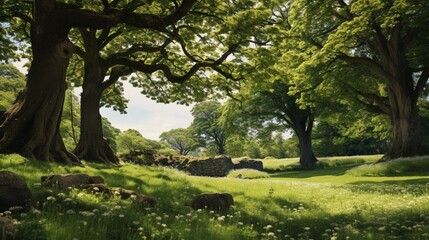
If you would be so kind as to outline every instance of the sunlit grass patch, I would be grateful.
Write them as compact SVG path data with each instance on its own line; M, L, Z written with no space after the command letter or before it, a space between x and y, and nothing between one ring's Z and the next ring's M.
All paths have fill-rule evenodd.
M263 164L264 171L271 172L283 171L292 170L294 166L298 165L299 163L299 158L290 158L278 159L274 159L268 158L270 159L266 159L262 160Z
M316 164L316 168L323 168L345 166L351 166L358 165L366 163L371 163L375 162L381 158L381 155L369 155L367 156L353 156L331 157L322 157L317 159L319 160ZM285 159L263 159L264 170L268 172L294 171L298 171L303 169L299 163L299 158L287 158Z
M424 157L402 158L380 163L363 165L352 169L347 171L347 174L354 176L396 176L412 174L427 174L429 171L429 155Z
M235 170L230 172L227 176L227 177L232 178L251 179L265 178L269 178L270 177L268 173L252 169L238 169L240 170Z
M19 239L58 239L98 240L105 239L203 239L211 240L224 239L401 239L427 239L429 228L429 193L428 176L378 177L357 177L350 175L344 175L345 171L362 161L351 159L354 157L336 158L342 162L331 162L331 166L308 171L282 172L284 178L275 177L250 180L244 180L236 178L210 178L198 176L191 176L171 168L128 164L120 165L109 165L86 163L83 168L31 160L27 160L17 155L0 155L0 168L12 171L25 178L34 193L34 208L24 215L8 213L21 224ZM76 172L102 176L108 186L124 187L157 198L157 205L152 208L143 208L134 204L129 200L122 200L117 197L110 197L100 194L92 194L76 189L62 191L41 186L40 175ZM230 210L223 213L201 210L191 210L190 203L194 196L205 193L226 192L234 196L234 204ZM354 158L367 160L371 157L359 157Z

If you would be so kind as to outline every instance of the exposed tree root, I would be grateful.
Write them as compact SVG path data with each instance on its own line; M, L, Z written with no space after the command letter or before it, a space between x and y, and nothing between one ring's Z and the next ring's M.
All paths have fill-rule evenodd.
M108 164L109 163L117 164L119 163L119 159L113 151L108 144L106 140L102 139L103 140L100 140L99 144L91 144L93 145L86 144L79 142L77 147L76 148L73 152L79 159L84 159L88 161L95 162L104 163Z

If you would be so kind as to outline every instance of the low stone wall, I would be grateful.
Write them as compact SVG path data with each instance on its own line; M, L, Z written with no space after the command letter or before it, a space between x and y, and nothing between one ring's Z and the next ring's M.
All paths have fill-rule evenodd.
M262 161L258 160L255 160L247 158L242 158L238 159L234 159L233 161L234 167L235 170L240 169L254 169L259 171L263 171L263 165Z
M128 154L123 154L118 157L122 160L122 161L136 164L145 165L151 165L155 164L155 157L157 156L157 152L154 150L134 150L136 151L132 151Z
M192 175L201 176L219 177L223 177L227 175L230 171L234 169L234 165L230 157L226 156L221 156L201 158L192 158L185 156L162 155L157 153L156 150L147 150L143 151L133 151L129 154L124 154L119 157L125 162L130 162L135 164L146 165L152 165L167 166L179 169L187 172Z
M217 156L215 157L211 157L190 161L187 165L186 171L193 175L200 176L223 177L227 175L233 168L233 164L231 158L226 156Z

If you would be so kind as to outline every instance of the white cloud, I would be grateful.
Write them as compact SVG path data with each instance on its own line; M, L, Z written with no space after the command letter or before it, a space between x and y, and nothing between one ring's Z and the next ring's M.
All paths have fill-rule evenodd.
M141 94L139 89L132 87L129 83L124 83L125 97L130 100L128 105L127 114L124 115L114 111L112 109L102 108L101 111L102 116L107 117L112 124L114 126L122 130L133 129L137 130L145 137L151 139L158 140L159 135L163 132L176 128L186 128L192 123L193 118L190 112L193 106L186 106L174 104L166 104L158 103L148 98Z

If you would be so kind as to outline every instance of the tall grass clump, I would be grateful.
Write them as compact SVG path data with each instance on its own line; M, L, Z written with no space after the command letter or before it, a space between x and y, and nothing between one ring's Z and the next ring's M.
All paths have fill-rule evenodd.
M364 165L348 170L347 174L354 176L396 176L414 174L423 174L429 172L429 155L424 157L401 158L390 161L372 164L368 164Z

